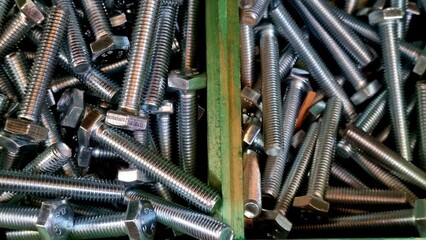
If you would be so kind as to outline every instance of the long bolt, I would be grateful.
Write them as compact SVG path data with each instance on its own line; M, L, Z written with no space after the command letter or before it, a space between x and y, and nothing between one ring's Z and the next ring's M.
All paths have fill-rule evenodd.
M127 198L134 200L143 200L150 201L156 214L158 222L190 236L200 239L219 240L230 240L234 238L234 233L230 226L211 217L181 206L175 203L170 202L155 196L136 189L128 189L126 193Z
M426 121L426 81L421 81L416 83L417 103L417 112L419 128L420 138L420 157L419 162L420 166L419 166L422 170L426 171L426 126L423 125L424 121Z
M317 142L316 151L312 164L311 175L309 178L308 191L306 196L298 197L294 198L293 206L301 208L305 208L320 212L328 212L329 208L329 203L323 200L328 183L331 165L331 163L334 157L336 138L337 130L340 122L342 109L342 103L338 98L334 97L328 100L327 104L319 132L319 138L321 140Z
M347 188L329 187L326 192L325 199L332 204L347 205L402 205L407 204L407 197L405 193L392 190L368 189L355 189Z
M184 17L183 29L182 47L181 45L182 53L182 66L181 68L184 75L190 74L198 69L198 63L197 52L199 49L199 28L200 4L200 0L187 0L186 3Z
M251 87L253 86L256 80L255 69L255 43L253 27L245 24L240 19L240 47L241 75L241 80L242 86L246 86Z
M369 187L356 176L345 168L340 164L337 164L336 162L332 164L330 173L332 177L344 183L352 188L357 189L368 189Z
M244 191L243 189L244 197L244 216L248 218L253 218L257 217L260 213L262 209L261 188L261 176L259 166L258 157L256 153L250 150L246 150L243 155L243 169Z
M349 119L353 119L356 114L353 106L343 89L338 85L336 83L333 76L317 53L307 39L303 37L303 33L291 16L280 2L270 11L270 15L274 24L282 36L286 38L292 46L300 58L306 65L310 73L320 87L326 94L329 97L337 96L343 103L345 115Z
M283 142L282 136L283 128L281 121L282 117L281 85L280 79L278 77L278 41L275 35L273 26L269 25L261 32L260 47L262 78L265 81L262 81L263 102L264 122L263 120L265 143L265 153L270 156L278 156L282 150Z

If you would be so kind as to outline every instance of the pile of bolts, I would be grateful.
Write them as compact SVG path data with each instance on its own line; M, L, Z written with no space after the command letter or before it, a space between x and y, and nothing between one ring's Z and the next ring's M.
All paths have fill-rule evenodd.
M1 239L105 239L110 238L149 239L192 238L203 239L233 239L234 233L230 226L210 216L221 204L221 195L206 183L206 163L196 159L206 159L202 149L206 136L204 115L206 78L200 55L204 48L201 28L204 5L198 0L27 0L0 0L0 113L2 117L0 137L0 217Z
M244 179L244 208L246 236L250 238L277 238L388 237L426 237L426 81L421 81L426 69L426 51L423 30L426 19L426 1L386 0L352 0L338 1L316 0L242 0L240 4L241 90Z

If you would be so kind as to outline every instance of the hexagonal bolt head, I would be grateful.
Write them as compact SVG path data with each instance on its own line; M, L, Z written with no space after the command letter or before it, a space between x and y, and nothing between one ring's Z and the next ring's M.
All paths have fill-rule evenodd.
M320 117L326 106L326 102L325 102L321 100L312 106L306 114L303 121L305 123L303 124L311 125L309 124L315 121Z
M40 125L31 122L26 120L13 118L8 118L6 121L4 129L7 132L21 136L30 140L38 142L42 142L46 140L47 139L49 130Z
M420 15L420 13L421 13L419 8L418 8L416 3L414 2L409 1L407 7L407 14L416 15Z
M124 129L134 131L144 130L147 128L148 120L147 118L140 116L134 115L127 113L119 111L109 110L106 115L105 122L108 126L109 125L122 129Z
M199 74L194 74L190 76L186 76L181 73L181 71L177 70L173 70L169 73L168 78L168 89L171 90L180 91L178 90L185 91L193 91L206 88L207 86L206 76L205 73Z
M303 196L294 198L293 205L293 207L300 208L301 208L305 210L312 211L318 213L327 213L329 210L329 203L318 197L311 195L307 195Z
M413 72L421 76L423 76L426 71L426 46L421 52L416 62L414 67Z
M122 58L129 49L130 43L126 36L116 36L104 35L98 39L94 42L90 44L90 48L92 53L92 61L97 62L104 62L110 59L117 59Z
M130 240L149 239L153 239L156 228L157 219L156 221L156 215L152 206L149 201L130 201L127 208L126 215L124 222L127 229L129 238Z
M120 12L122 13L110 17L109 20L112 28L120 27L124 26L127 22L126 14L124 12Z
M32 26L41 24L45 19L45 11L41 8L43 7L36 5L35 1L29 0L15 0L16 4L19 9L26 17L28 21Z
M145 173L144 174L141 170L133 168L128 168L130 169L121 169L118 171L117 180L121 182L129 183L134 184L142 184L151 183L155 182L153 180L148 178Z
M404 15L403 11L399 8L385 8L387 9L379 10L375 11L370 13L368 16L370 25L375 25L388 21L392 21L400 19L402 19Z
M90 166L91 159L92 155L92 150L94 150L90 147L85 146L81 146L78 148L77 157L77 163L79 167L84 168L89 168Z
M245 126L243 134L243 142L249 145L253 145L252 144L261 131L261 125L258 123L251 121L253 122L250 122Z
M10 134L6 132L1 132L0 135L0 145L3 149L7 149L9 151L13 153L18 154L35 151L38 147L38 143L37 143L20 138L15 135Z
M151 110L151 114L173 114L174 112L174 106L173 101L169 100L163 100L162 104L158 110L152 111Z
M291 81L297 82L299 89L304 89L306 92L311 90L312 88L310 82L309 83L310 76L309 72L305 71L304 69L296 68L292 68L290 72L288 77L285 80L287 83Z
M256 91L248 87L244 87L241 91L241 99L242 109L244 109L244 112L252 112L257 110L258 109L262 110L261 109L261 94L260 94Z
M350 100L356 105L358 105L362 103L367 100L373 96L380 90L382 86L379 82L378 80L375 80L371 82L366 86L362 89L359 90L351 96Z
M275 239L286 239L292 227L292 223L283 215L278 211L274 210L269 210L263 209L260 215L257 219L254 220L255 224L255 228L258 224L260 229L261 230L265 232L266 232L267 236L272 238Z
M84 91L77 89L67 89L63 94L63 95L66 99L66 103L62 106L60 107L65 110L63 114L62 113L60 117L61 119L61 126L65 127L76 128L83 116L84 108ZM59 102L61 102L62 96L61 97L61 98L58 102L58 107L60 106Z
M74 222L74 214L70 206L66 200L50 200L42 203L41 208L38 215L36 223L36 227L42 239L59 240L66 240L71 232Z
M99 111L95 109L90 111L89 111L85 117L83 119L80 125L79 129L77 133L79 145L82 146L89 146L90 140L93 132L102 124L102 120L104 119L104 115Z

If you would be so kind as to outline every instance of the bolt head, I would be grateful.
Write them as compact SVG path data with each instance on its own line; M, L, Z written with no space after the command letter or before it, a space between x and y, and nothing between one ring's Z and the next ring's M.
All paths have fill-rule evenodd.
M18 135L33 141L38 142L42 142L46 140L47 139L49 130L39 125L26 120L13 118L8 118L6 121L4 129L7 132Z
M261 130L261 128L260 124L252 121L253 122L248 123L244 130L243 136L243 140L246 144L251 145L256 138L259 134Z
M421 52L416 62L414 67L413 72L421 76L423 76L426 71L426 46Z
M359 105L373 96L380 90L382 86L379 82L378 80L373 80L375 81L370 82L367 86L362 89L359 90L351 96L351 100L355 105Z
M302 69L296 68L292 68L287 79L286 80L287 84L294 84L300 89L306 90L305 91L305 92L309 91L312 89L309 81L310 76L309 72L306 71Z
M109 110L106 115L105 122L108 126L109 125L119 128L134 131L144 130L147 128L148 120L147 118L127 113L121 111Z
M19 9L26 17L32 26L33 25L38 25L42 23L45 19L45 13L41 7L37 5L34 1L30 0L15 0L16 4Z
M419 8L418 8L416 3L414 2L409 1L407 7L407 13L413 15L420 15L420 13L421 13Z
M128 232L129 239L133 240L146 239L153 239L156 227L156 215L152 206L149 201L130 201L127 208L126 215L124 222Z
M274 210L270 210L262 209L262 211L260 215L257 219L253 220L259 225L260 230L265 231L269 238L270 237L276 239L286 239L292 227L292 223L282 214L278 211Z
M261 95L256 91L251 88L247 87L244 87L241 92L241 98L242 108L246 110L247 111L260 109L261 97Z
M306 123L310 124L312 122L316 121L320 117L326 106L326 102L324 101L319 101L310 108L305 117L303 121Z
M402 19L404 15L403 11L399 8L388 8L381 10L377 10L372 12L368 15L370 24L372 25L376 25L387 21L391 21L395 20Z
M194 74L190 76L186 76L181 73L181 71L177 70L173 70L169 73L168 78L168 89L171 90L180 91L178 90L185 91L189 91L193 90L193 91L206 88L207 86L206 76L205 73L201 74Z
M73 227L74 219L74 214L70 206L66 200L50 200L42 203L41 208L38 215L36 223L36 227L41 236L42 239L62 240L66 240L71 232Z
M70 98L68 104L65 108L66 108L65 113L61 115L61 126L65 127L76 128L83 116L84 108L85 108L84 103L84 91L77 89L68 89L62 94L67 94L68 91L70 95Z
M118 171L117 180L121 182L136 184L140 184L151 183L154 181L150 179L146 176L146 174L141 171L141 170L133 168L129 168L131 169L122 169Z
M84 168L88 168L90 165L92 154L92 147L82 146L81 145L78 149L77 156L77 163L79 167Z
M102 62L106 62L110 59L118 59L122 58L129 49L130 43L126 36L111 36L107 34L97 39L96 41L90 44L90 48L92 53L92 61L99 63Z
M151 114L173 114L174 112L174 106L173 101L169 100L163 100L162 104L159 109L155 111L151 111Z
M310 195L304 195L306 196L297 197L294 199L293 206L297 208L301 208L306 210L311 211L318 213L327 213L329 210L329 203L318 197Z
M38 145L37 143L20 138L15 135L10 134L6 132L1 132L0 135L0 146L5 149L6 149L11 152L14 153L18 154L22 152L26 152L31 151L36 149Z
M92 135L101 125L104 118L104 115L99 111L95 109L93 109L88 112L88 113L84 118L81 123L77 134L78 138L79 146L89 146L90 140Z

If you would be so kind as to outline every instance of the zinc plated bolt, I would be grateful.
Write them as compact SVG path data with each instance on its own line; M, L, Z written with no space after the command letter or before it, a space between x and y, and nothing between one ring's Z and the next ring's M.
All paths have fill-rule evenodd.
M320 213L326 213L329 209L329 203L324 200L325 193L328 183L330 173L331 163L334 158L336 136L341 117L342 107L342 103L338 98L334 97L328 100L327 104L319 132L318 140L316 147L314 158L312 163L311 172L309 179L308 190L307 195L294 198L293 207L302 208Z
M309 73L301 69L294 68L285 82L288 85L283 99L282 108L282 112L285 113L282 118L279 118L282 127L282 131L279 137L282 140L281 151L275 159L268 158L263 174L262 191L263 198L270 198L275 199L279 194L285 167L289 161L289 156L291 144L291 140L293 136L295 126L300 106L301 106L305 95L311 88L309 81ZM270 127L265 119L264 129ZM281 92L277 92L280 96ZM264 119L268 118L264 115ZM266 101L265 103L265 109L266 107ZM267 114L266 110L264 114Z
M240 50L241 72L241 82L242 86L249 87L251 88L256 80L255 69L255 44L254 31L252 27L244 23L240 19L240 28L239 26L240 34Z
M156 214L158 222L164 225L172 228L180 232L199 239L216 240L230 240L234 238L234 233L231 227L228 225L207 215L202 214L193 210L183 207L175 203L167 201L158 197L136 189L127 189L126 194L127 198L134 200L143 200L150 201Z
M419 129L420 139L420 158L419 160L420 168L425 171L426 169L426 125L425 127L424 123L426 120L426 81L420 81L416 83L417 103L417 113Z
M393 190L371 189L356 189L348 188L332 187L328 187L327 191L325 195L325 200L331 204L342 205L399 205L403 206L403 205L407 204L407 197L405 193Z
M244 216L248 218L256 218L260 214L262 209L261 186L261 176L259 167L258 156L256 153L250 150L246 150L243 155L243 165L244 195Z
M355 189L368 189L369 187L356 176L345 168L340 164L339 164L335 162L331 164L331 170L330 172L331 176L338 180Z
M82 122L78 134L80 138L85 138L87 142L92 139L106 146L120 156L124 160L140 169L150 178L163 184L174 192L200 209L206 212L212 212L217 208L221 201L221 196L211 188L206 185L194 177L186 173L178 167L164 159L164 158L133 139L105 125L102 121L104 117L99 111L95 110L87 115Z
M268 8L269 4L270 4L271 0L256 0L252 6L243 8L242 11L242 17L241 19L243 24L253 27L257 25L263 17Z
M382 50L384 65L384 77L387 85L389 106L393 129L395 133L396 142L400 155L409 161L412 159L412 154L409 145L407 121L404 110L406 106L404 92L401 82L401 68L400 55L398 49L398 42L396 34L396 30L397 20L402 18L404 16L400 8L387 8L387 9L376 11L369 15L370 24L378 25L380 38L382 41Z
M426 190L426 173L421 170L393 151L386 146L376 140L376 139L353 126L348 126L342 133L342 137L349 143L358 148L367 154L374 158L388 169L390 169L396 176L421 188Z
M179 7L179 3L177 1L170 0L166 1L163 1L160 7L158 22L155 32L155 42L151 60L151 64L148 76L148 80L146 83L146 89L144 96L142 108L147 111L151 111L158 110L161 106L166 89L168 73L172 52L172 44L173 42Z
M200 0L187 0L184 6L184 17L182 30L181 53L182 51L181 69L184 75L192 74L192 72L197 71L198 67L198 61L197 52L199 49L199 30L200 4Z
M270 23L262 29L260 40L260 52L261 60L262 78L265 81L262 81L263 117L263 132L265 140L265 144L264 149L266 154L270 156L278 156L282 150L282 147L284 143L282 138L283 126L281 122L282 116L281 84L278 74L278 42L274 28Z
M278 2L269 13L275 26L276 26L279 33L287 39L301 59L306 65L310 73L316 82L329 98L330 97L336 96L343 102L345 115L350 121L354 118L356 114L354 107L346 94L342 88L336 84L333 76L322 60L307 39L304 38L301 30L291 16L280 2Z
M303 181L304 177L308 170L315 147L318 135L318 123L314 122L310 127L306 136L290 170L288 176L281 189L279 197L273 210L263 210L259 218L259 223L261 228L265 227L270 235L274 238L286 238L292 227L292 223L286 217L289 210L292 204L293 200Z

